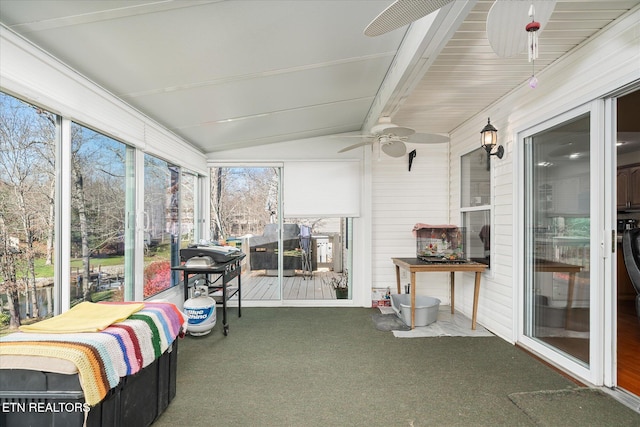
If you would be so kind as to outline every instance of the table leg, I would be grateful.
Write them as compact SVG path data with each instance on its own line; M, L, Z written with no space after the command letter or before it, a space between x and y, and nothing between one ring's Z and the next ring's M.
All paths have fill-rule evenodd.
M237 293L238 297L238 317L241 317L241 269L238 275L238 289ZM237 268L239 269L242 267L238 266Z
M451 314L454 314L455 302L455 274L452 270L450 273L450 294L451 304L450 302L451 310Z
M223 315L223 333L226 337L228 335L228 331L229 329L227 321L227 293L226 284L223 279L222 289Z
M410 274L411 278L411 284L410 288L411 298L411 329L415 329L415 318L416 296L416 273L412 271Z
M567 302L565 318L565 328L568 328L570 321L572 309L572 303L575 284L575 273L569 273L568 289Z
M472 321L472 325L471 329L474 330L476 329L477 310L478 304L480 286L481 276L482 272L476 271L475 276L474 295L473 304Z
M183 273L183 277L184 295L184 299L183 303L189 298L188 279L188 274L185 270Z
M396 273L397 289L397 293L400 294L402 293L401 290L400 271L400 268L397 264L395 267Z

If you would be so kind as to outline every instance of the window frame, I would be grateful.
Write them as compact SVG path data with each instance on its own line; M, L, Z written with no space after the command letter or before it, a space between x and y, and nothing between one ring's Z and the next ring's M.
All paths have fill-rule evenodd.
M464 227L466 234L465 251L468 259L472 259L471 252L471 245L472 233L478 235L482 232L482 228L477 234L477 230L472 231L467 222L470 215L474 213L485 212L485 215L488 219L485 224L489 229L488 242L493 241L493 193L493 179L490 159L483 147L478 147L460 154L460 211L459 211L461 227ZM488 186L488 194L476 196L472 195L473 180L469 173L465 177L465 168L464 163L467 156L472 156L477 153L480 154L487 166ZM490 244L489 249L485 249L484 258L480 257L473 257L474 261L481 262L487 264L487 271L491 269L491 260L493 253L493 248ZM484 198L486 195L487 203L483 203L482 198L480 204L474 205L470 201L475 197L479 197ZM468 193L469 202L465 205L465 197ZM477 238L481 240L481 244L485 244L484 240L480 237Z

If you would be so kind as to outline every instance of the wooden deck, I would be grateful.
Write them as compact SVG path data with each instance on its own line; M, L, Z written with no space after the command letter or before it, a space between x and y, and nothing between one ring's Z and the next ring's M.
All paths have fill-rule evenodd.
M302 272L297 272L296 276L287 277L283 277L283 300L313 300L336 299L335 291L328 285L324 281L338 274L328 271L320 270L313 272L312 276L307 275L303 277ZM242 300L280 300L278 281L278 277L274 276L267 276L263 270L252 271L242 275Z

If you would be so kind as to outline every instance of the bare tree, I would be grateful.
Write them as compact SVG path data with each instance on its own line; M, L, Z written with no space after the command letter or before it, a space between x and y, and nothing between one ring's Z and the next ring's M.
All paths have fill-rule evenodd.
M73 215L72 228L75 232L74 247L79 246L82 263L81 277L83 298L91 301L91 260L93 255L102 248L107 247L122 238L124 231L125 206L124 199L124 161L125 145L77 124L72 124L72 199Z
M216 241L224 234L222 215L223 209L223 202L222 198L224 181L227 169L221 168L215 168L212 177L211 187L214 197L211 198L211 221L212 239Z
M0 289L7 295L8 303L9 307L10 321L9 325L10 329L16 329L21 325L19 302L19 284L16 269L18 262L19 249L13 245L5 224L4 215L1 214L4 210L4 197L2 197L0 204L3 208L0 212L0 271L4 280L0 285Z
M41 209L37 211L47 215L41 219L46 229L45 265L51 265L53 260L55 201L55 164L56 132L56 115L34 106L30 107L38 114L38 120L33 120L32 125L43 144L36 145L32 149L37 150L42 161L41 167L36 171L44 176L48 176L49 186L41 185L42 199L47 201L48 211Z
M217 168L212 171L212 183L211 222L212 237L215 239L232 235L240 235L249 233L256 234L262 233L265 226L277 212L277 168L249 168ZM273 182L276 182L275 193L273 189Z
M35 261L38 253L36 245L48 227L46 223L47 214L43 212L43 206L47 206L42 197L42 187L48 188L50 183L47 162L40 154L49 143L41 140L41 124L29 106L3 95L0 100L0 178L10 190L11 194L2 207L5 219L10 215L14 226L6 231L13 234L21 240L19 258L23 261L25 266L23 274L27 293L31 295L31 311L27 310L26 316L39 317L39 310L36 291ZM17 277L22 274L17 270Z
M46 241L46 254L45 265L52 265L53 259L54 234L55 220L55 180L52 180L50 187L49 200L49 206L48 225Z
M89 238L89 232L86 213L86 201L84 195L84 190L83 177L78 157L74 156L72 163L73 189L73 194L74 206L77 211L79 222L81 242L82 274L82 290L84 299L90 301L90 261Z

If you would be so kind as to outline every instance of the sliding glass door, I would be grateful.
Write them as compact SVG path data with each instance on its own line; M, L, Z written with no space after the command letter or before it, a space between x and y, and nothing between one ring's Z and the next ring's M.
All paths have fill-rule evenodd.
M597 197L597 193L592 194L591 113L587 112L527 136L524 142L524 226L523 230L524 252L524 334L535 345L587 368L591 364L590 351L593 336L591 328L593 272L591 257L593 219L591 207L592 198Z
M242 299L248 301L319 300L349 299L353 296L350 278L352 219L333 215L313 215L306 213L294 216L282 215L281 190L282 167L211 167L211 234L213 242L236 247L246 254L242 267ZM307 193L300 196L313 199L316 193Z
M223 245L235 246L246 254L242 267L242 300L280 300L281 295L279 278L281 249L285 258L299 247L299 232L290 224L283 224L283 241L281 246L279 239L280 217L280 167L212 167L210 171L211 185L211 220L210 227L212 240ZM286 275L292 266L283 265L282 272Z

